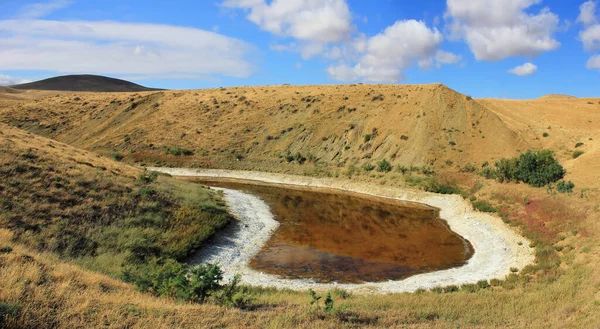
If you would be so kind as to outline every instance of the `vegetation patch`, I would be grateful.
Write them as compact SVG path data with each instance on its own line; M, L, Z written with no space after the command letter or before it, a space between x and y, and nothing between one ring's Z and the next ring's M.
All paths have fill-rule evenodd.
M495 179L500 182L524 182L535 187L541 187L557 181L563 178L565 174L565 170L554 157L554 152L549 150L542 150L538 151L528 151L522 154L518 157L509 159L503 158L495 163L495 169L488 166L482 169L480 174L487 178Z

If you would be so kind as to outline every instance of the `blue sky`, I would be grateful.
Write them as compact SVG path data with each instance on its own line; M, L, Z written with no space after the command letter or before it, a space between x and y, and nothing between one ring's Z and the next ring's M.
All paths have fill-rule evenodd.
M600 77L600 13L597 1L531 0L427 0L417 1L371 0L315 0L113 1L66 0L38 1L4 0L0 20L0 84L8 84L72 73L93 73L128 79L149 86L176 89L186 89L241 85L365 83L443 83L456 90L477 97L532 98L551 93L561 93L584 97L598 96Z

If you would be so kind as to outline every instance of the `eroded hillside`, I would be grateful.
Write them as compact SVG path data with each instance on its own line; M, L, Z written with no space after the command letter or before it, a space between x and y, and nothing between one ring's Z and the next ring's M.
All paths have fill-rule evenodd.
M386 158L396 165L410 166L457 167L470 162L478 164L505 156L511 156L527 146L518 134L508 128L500 118L477 101L439 84L426 85L366 85L245 87L190 91L173 91L127 94L83 93L46 95L39 98L6 105L0 109L0 121L77 146L107 154L117 152L137 161L160 164L272 170L310 170L312 161L330 167L360 166ZM169 150L177 147L189 150L194 155L184 156L171 155ZM299 160L289 158L299 153ZM304 167L297 162L307 162Z

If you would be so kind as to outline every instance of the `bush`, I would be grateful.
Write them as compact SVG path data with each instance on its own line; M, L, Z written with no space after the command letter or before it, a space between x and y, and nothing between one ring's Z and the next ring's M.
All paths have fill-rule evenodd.
M521 181L536 187L541 187L557 181L563 178L565 173L564 169L554 157L554 153L549 150L540 150L538 151L528 151L522 154L517 158L513 158L509 159L503 158L495 163L496 170L486 167L479 173L488 178L494 178L500 182L511 181Z
M477 169L473 164L469 163L467 163L464 167L460 168L459 172L465 172L472 173L477 171Z
M13 248L9 246L4 246L0 247L0 254L7 254L12 252L13 250Z
M584 154L584 152L579 150L574 152L573 153L572 155L573 159L577 159L579 157Z
M115 161L119 161L119 162L123 160L124 157L125 156L119 153L114 153L113 156L112 156Z
M477 286L481 289L485 289L489 287L490 287L490 285L487 280L480 280L477 282Z
M180 146L174 146L176 147L169 148L167 151L167 153L175 156L188 156L193 155L193 152L190 150L186 148L178 147Z
M158 173L159 172L153 171L152 171L148 173L147 169L145 168L143 173L138 176L138 180L142 182L144 184L149 184L153 182L157 179Z
M377 171L382 172L389 172L392 170L392 166L386 159L382 159L377 165Z
M6 322L6 318L11 317L16 317L19 312L21 308L20 304L14 303L8 303L0 302L0 327L4 327L4 323Z
M563 193L572 193L575 185L574 184L572 181L561 181L559 182L558 182L556 187L558 192Z
M299 152L297 152L294 156L294 160L296 160L299 164L303 164L306 160L306 157L302 156L303 155Z
M545 132L541 135L544 137L548 137L549 135L549 133Z
M583 142L579 142L575 144L575 148L578 148L584 145L584 143Z
M497 212L497 209L488 202L489 201L483 200L480 200L472 202L473 207L477 210L482 212L493 213Z
M368 172L372 171L374 168L374 166L372 164L368 163L364 165L364 170Z
M161 259L155 259L146 265L142 265L136 268L129 268L123 271L122 277L125 282L133 283L141 292L148 292L158 296L163 296L193 302L204 302L211 298L216 302L229 306L243 306L251 301L239 287L240 276L236 276L230 284L224 285L220 284L224 274L218 265L210 264L204 264L196 266L191 266L184 263L180 263L172 259L165 260Z
M365 135L364 136L364 142L368 142L372 139L372 135L371 134L367 134Z

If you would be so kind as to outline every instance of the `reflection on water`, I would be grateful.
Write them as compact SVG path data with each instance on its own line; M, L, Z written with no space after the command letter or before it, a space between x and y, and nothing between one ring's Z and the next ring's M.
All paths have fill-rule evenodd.
M257 270L290 278L312 278L319 282L357 283L366 281L371 282L402 279L411 275L455 267L465 264L472 254L472 249L467 242L448 228L444 221L439 219L437 210L423 205L335 191L296 188L223 182L201 182L204 184L245 191L259 197L266 202L281 225L259 254L252 259L250 266Z

